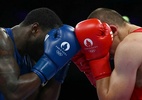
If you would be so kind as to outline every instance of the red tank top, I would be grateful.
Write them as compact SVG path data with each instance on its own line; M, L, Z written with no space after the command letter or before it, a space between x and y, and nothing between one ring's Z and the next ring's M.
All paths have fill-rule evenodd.
M142 88L139 88L135 86L135 88L134 89L130 100L142 100ZM133 31L134 32L142 32L142 28L139 28Z

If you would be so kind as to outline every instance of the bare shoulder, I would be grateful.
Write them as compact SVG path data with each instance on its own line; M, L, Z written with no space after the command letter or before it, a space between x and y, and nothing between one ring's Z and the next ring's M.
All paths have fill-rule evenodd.
M138 68L142 63L142 33L136 33L128 35L125 39L124 37L124 39L118 46L116 52L115 56L116 55L115 59L119 61L121 61L122 64L126 66L126 65L128 66L129 64L129 68L131 65L131 67Z
M131 46L133 46L131 45L141 47L142 45L142 32L136 32L131 34L130 34L124 38L124 39L121 43L122 47L124 45L128 46L126 45ZM132 49L136 49L138 48L134 48ZM129 49L130 49L130 48L129 47Z
M9 36L3 28L0 28L0 55L2 55L8 53L13 53L13 44Z

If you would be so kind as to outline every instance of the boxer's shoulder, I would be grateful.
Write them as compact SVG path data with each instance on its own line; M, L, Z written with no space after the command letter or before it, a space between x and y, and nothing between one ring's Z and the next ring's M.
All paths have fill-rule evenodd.
M0 54L3 54L7 52L8 53L10 53L12 51L13 53L14 46L12 41L10 37L7 33L5 29L0 27L0 50L1 50Z

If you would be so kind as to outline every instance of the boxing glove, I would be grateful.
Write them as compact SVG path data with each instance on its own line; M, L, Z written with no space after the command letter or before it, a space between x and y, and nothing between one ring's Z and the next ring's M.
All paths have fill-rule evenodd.
M71 61L69 61L63 68L58 71L54 77L55 80L62 84L64 81L67 75L67 71L68 72Z
M66 63L80 50L80 46L77 40L74 32L74 28L72 26L66 25L64 25L57 29L52 29L46 36L44 42L44 53L37 63L33 66L32 71L38 75L40 77L42 85L44 86L47 82L47 80L50 80Z
M92 85L95 87L96 87L96 81L92 74L89 64L89 60L88 62L85 58L85 55L83 54L81 50L72 58L72 60L73 62L81 72L83 72L91 84Z
M86 60L90 61L89 62L89 65L93 75L95 78L97 80L101 78L106 77L110 75L111 71L109 60L109 52L112 42L112 32L108 24L104 23L103 23L99 20L95 18L91 18L93 19L89 19L79 22L75 27L75 33L81 47L81 49L83 53L85 56Z

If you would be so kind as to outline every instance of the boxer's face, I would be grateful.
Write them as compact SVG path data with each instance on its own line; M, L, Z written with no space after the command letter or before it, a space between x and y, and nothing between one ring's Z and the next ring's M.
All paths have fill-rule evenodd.
M32 38L30 38L28 43L27 44L27 52L30 56L30 57L36 61L43 55L44 51L44 40L46 34L47 34L46 30L45 32L40 30L39 32L38 30L37 36L36 34L33 39L33 36L30 37Z
M34 41L33 48L35 53L33 54L33 52L31 54L33 54L33 57L36 58L37 61L44 54L44 40L45 40L45 37L48 33L50 30L41 31L39 36L37 37L37 39ZM35 55L36 54L36 55Z

